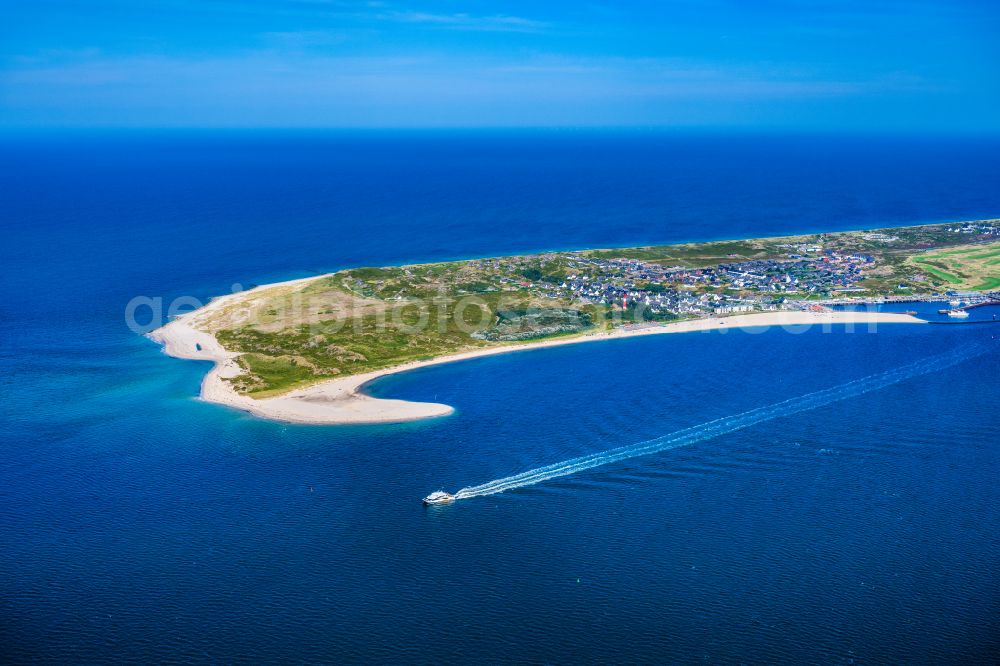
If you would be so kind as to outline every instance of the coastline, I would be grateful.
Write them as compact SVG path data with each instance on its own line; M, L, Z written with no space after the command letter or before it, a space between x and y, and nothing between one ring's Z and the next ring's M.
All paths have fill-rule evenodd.
M364 392L365 386L382 377L430 366L513 352L582 343L649 335L746 328L822 326L890 323L923 324L928 322L909 315L893 313L850 311L813 312L797 311L780 311L745 314L722 318L714 317L585 334L577 336L472 350L421 361L417 361L360 374L327 380L271 398L257 399L238 394L226 380L240 373L236 358L241 354L226 350L212 334L198 329L197 325L216 310L227 305L237 298L243 299L255 291L309 282L325 276L316 276L292 281L263 285L251 290L216 298L204 307L179 317L147 335L153 340L163 345L164 353L175 358L210 361L215 364L202 381L200 399L242 410L263 418L292 423L328 425L395 423L445 416L455 412L450 405L371 397Z

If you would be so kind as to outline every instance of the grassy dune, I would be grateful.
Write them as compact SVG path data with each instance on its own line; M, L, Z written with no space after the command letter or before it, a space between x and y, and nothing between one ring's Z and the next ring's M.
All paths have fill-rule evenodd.
M972 245L945 250L930 251L911 257L911 262L929 274L960 290L970 290L987 291L1000 287L1000 242L987 245Z
M913 227L732 241L552 253L417 265L347 269L304 283L277 285L252 292L214 312L200 327L213 334L227 350L241 353L237 361L244 372L230 381L238 392L262 399L326 379L352 375L469 350L586 333L635 319L634 300L628 309L574 299L561 285L572 275L611 284L623 285L620 262L600 260L633 259L662 266L694 269L755 260L795 263L828 255L869 255L860 284L871 295L913 294L949 289L990 290L1000 287L1000 242L987 232L955 233L948 224ZM668 277L664 283L639 282L630 286L658 294L670 289L717 295L722 288L711 284L683 284ZM828 298L838 294L801 292L788 298ZM677 319L679 314L663 310L654 316L664 320ZM773 298L749 290L737 297Z

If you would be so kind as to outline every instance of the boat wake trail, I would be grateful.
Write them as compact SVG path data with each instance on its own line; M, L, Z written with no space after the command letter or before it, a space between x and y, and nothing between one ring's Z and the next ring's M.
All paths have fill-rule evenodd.
M983 354L989 349L985 346L976 345L933 356L880 373L868 376L842 384L677 431L664 436L630 445L571 459L479 485L461 489L454 495L454 499L463 499L493 494L538 483L631 458L660 452L696 443L760 423L814 409L890 386L911 378L943 370Z

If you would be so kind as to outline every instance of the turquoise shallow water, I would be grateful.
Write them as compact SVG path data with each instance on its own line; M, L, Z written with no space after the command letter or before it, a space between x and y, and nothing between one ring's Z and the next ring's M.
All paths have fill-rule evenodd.
M630 144L594 137L406 137L205 137L6 141L2 153L5 232L0 313L0 648L6 660L86 663L110 661L321 662L597 661L747 663L991 663L998 650L1000 604L996 410L997 352L877 391L669 451L446 507L425 510L418 500L433 489L452 490L668 433L973 344L995 345L993 326L881 326L878 331L736 332L660 336L526 352L431 368L384 379L371 387L377 395L448 402L458 410L446 419L394 426L322 428L271 423L192 399L207 365L171 359L123 325L123 305L136 294L205 296L230 287L352 265L538 249L732 236L995 214L999 203L987 146L859 141L667 138Z

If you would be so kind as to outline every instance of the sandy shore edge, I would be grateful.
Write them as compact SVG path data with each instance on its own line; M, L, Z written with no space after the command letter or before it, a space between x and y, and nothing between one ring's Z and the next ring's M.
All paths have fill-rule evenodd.
M210 361L215 364L202 381L200 397L204 400L240 409L260 417L287 422L311 424L366 424L403 422L449 415L454 411L449 405L374 398L364 393L364 386L381 377L430 366L507 353L565 345L649 335L715 330L766 327L781 327L791 331L801 327L893 323L927 323L912 316L893 313L851 311L816 312L786 311L747 314L720 318L716 317L589 334L579 336L476 350L415 362L362 374L332 379L276 397L258 400L238 394L225 379L239 374L240 369L235 360L239 354L225 350L214 336L197 328L198 324L218 308L224 307L237 297L243 299L255 289L214 299L206 306L177 318L147 336L164 346L164 353L177 358ZM257 287L261 289L282 285L292 285L313 281L320 276Z

